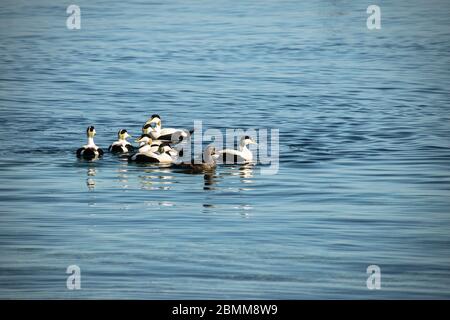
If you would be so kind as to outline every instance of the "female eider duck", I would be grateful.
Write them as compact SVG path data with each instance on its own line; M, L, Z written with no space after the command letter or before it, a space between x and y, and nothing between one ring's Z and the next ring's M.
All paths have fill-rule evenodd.
M131 137L125 129L123 129L118 131L118 140L113 143L109 146L109 151L115 153L125 153L133 151L133 147L126 139Z
M150 118L144 125L143 130L148 130L148 132L152 137L154 139L173 142L173 143L177 143L182 141L189 137L195 130L190 130L190 131L178 129L170 128L162 128L160 115L154 114Z
M185 169L194 172L200 172L214 170L216 167L216 159L217 157L216 150L215 146L211 145L210 145L204 150L202 162L199 163L193 160L189 162L185 162L177 163L173 166L176 168Z
M247 145L252 144L258 144L249 136L243 136L240 140L239 150L227 149L222 150L218 151L219 157L222 163L227 164L231 163L250 162L253 160L253 155L251 151L247 147Z
M77 150L76 155L77 153L77 157L87 159L85 160L90 160L103 156L103 150L97 146L94 142L94 137L96 133L94 126L89 126L86 131L88 139L87 144Z

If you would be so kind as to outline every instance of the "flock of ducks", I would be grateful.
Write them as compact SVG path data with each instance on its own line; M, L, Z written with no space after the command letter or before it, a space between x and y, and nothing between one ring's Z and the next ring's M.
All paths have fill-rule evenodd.
M257 143L249 136L244 136L240 138L239 150L229 149L218 150L212 145L207 146L204 151L202 161L180 161L184 151L176 146L187 139L193 134L194 130L189 131L185 130L170 128L162 128L161 117L155 113L143 126L141 136L134 141L139 144L136 148L126 139L131 138L126 129L122 129L118 131L118 140L114 142L109 146L108 151L115 154L127 155L128 161L133 162L161 164L170 164L175 167L199 171L214 169L218 163L247 163L253 161L253 154L246 146ZM94 139L96 132L94 126L89 126L86 131L87 137L87 144L77 150L77 157L89 160L93 160L103 156L104 151L95 144Z

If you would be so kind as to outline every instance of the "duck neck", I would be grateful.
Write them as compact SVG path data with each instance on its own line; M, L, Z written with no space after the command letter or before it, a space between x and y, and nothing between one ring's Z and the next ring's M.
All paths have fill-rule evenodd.
M90 146L95 146L94 139L93 137L88 137L87 141L87 145Z
M244 151L246 149L248 150L245 142L243 140L240 144L239 149L240 151Z
M210 153L206 153L204 157L204 159L205 163L210 164L214 163L215 161L213 157Z
M251 153L251 152L248 148L246 143L242 142L241 141L240 147L240 151L244 153Z

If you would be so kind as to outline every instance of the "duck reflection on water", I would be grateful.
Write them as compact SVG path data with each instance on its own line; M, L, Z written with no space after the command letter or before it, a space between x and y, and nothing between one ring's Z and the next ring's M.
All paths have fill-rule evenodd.
M95 188L95 179L92 177L95 177L97 172L95 167L89 167L87 170L87 175L86 184L88 188L89 191L93 191Z
M175 181L175 177L170 174L170 169L165 169L160 166L154 166L153 165L154 169L148 169L144 170L144 174L137 175L140 181L141 189L148 190L170 190Z
M124 189L128 189L129 185L128 172L128 168L127 164L122 162L120 166L117 170L117 181L121 184L121 188Z

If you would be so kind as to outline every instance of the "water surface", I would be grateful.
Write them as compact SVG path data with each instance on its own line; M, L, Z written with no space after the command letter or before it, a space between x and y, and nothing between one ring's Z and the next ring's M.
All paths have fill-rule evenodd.
M81 8L81 30L66 29L66 4L48 0L32 1L2 1L0 5L0 268L0 298L132 298L145 299L204 298L301 299L332 298L450 298L450 113L450 53L449 5L447 1L381 2L382 30L370 31L366 28L366 1L126 1L75 1ZM158 112L168 126L191 127L194 120L202 120L204 128L276 128L280 130L280 169L277 175L261 175L259 166L247 168L236 166L219 167L213 176L191 175L165 168L146 167L127 163L107 153L101 161L90 163L77 161L74 151L85 142L85 128L93 124L97 129L96 143L105 148L114 140L117 130L123 127L136 136L148 116ZM82 269L81 291L66 290L66 267L74 263ZM382 290L366 289L366 267L379 264L382 274Z

